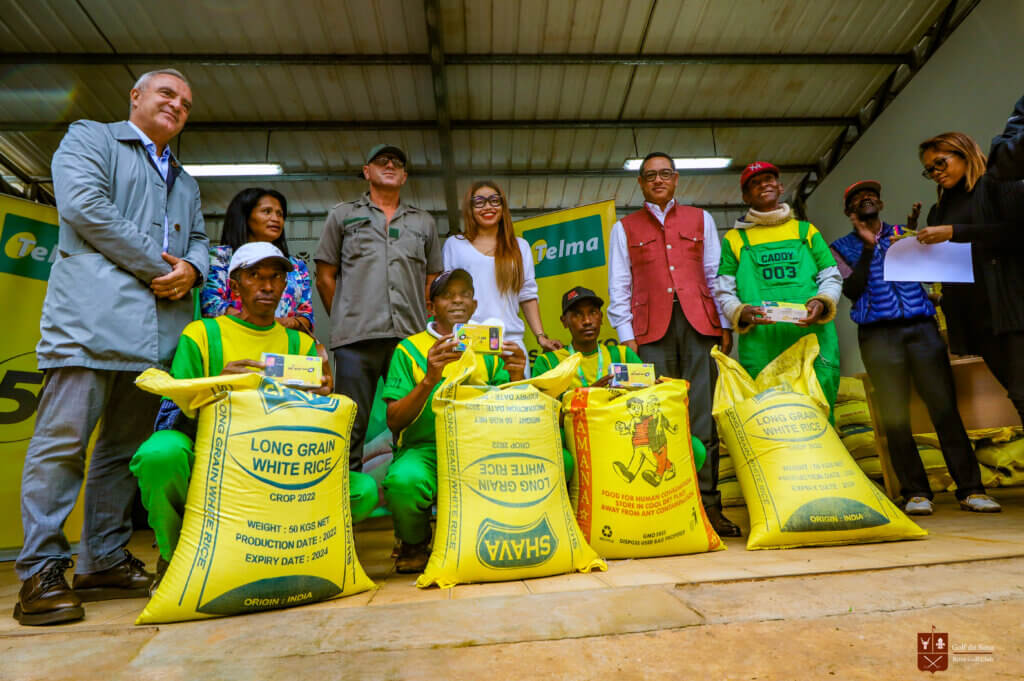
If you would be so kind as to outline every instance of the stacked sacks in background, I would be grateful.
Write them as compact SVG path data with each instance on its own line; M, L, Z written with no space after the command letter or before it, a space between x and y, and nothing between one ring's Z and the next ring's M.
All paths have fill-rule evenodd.
M723 507L743 506L745 503L736 474L734 462L724 443L720 442L719 449L719 477L718 490L721 496Z
M840 385L835 408L836 428L844 445L856 461L875 457L877 462L877 453L875 447L875 433L873 428L863 382L858 377L840 377Z
M687 380L665 380L637 391L583 387L564 394L562 402L567 443L578 465L571 496L581 531L592 548L605 558L637 558L699 553L726 548L706 517L699 493L696 473L703 464L705 452L701 443L690 435Z
M925 537L927 533L903 514L859 469L828 422L829 406L814 373L813 363L819 351L817 337L808 334L774 360L753 380L736 361L715 350L711 352L720 367L713 408L720 436L731 453L750 516L751 527L747 548L752 549L877 542Z
M979 465L982 481L986 488L1019 486L1024 484L1024 429L1019 427L993 428L969 430L968 435L972 442ZM925 460L926 469L934 491L942 490L953 491L956 487L946 469L944 461L940 453L932 462L932 466ZM938 450L939 446L937 435L933 433L913 435L924 460L925 450Z
M452 378L436 392L431 406L436 419L438 494L437 526L431 557L416 584L423 589L435 583L444 588L461 583L515 580L607 568L605 563L584 540L573 513L566 484L559 424L559 403L555 398L568 388L580 361L578 353L543 375L497 388L466 385L475 364L472 350L465 351Z
M349 438L356 407L353 401L339 395L321 396L287 387L254 373L177 381L164 372L150 368L135 381L139 388L172 399L190 419L198 415L195 455L180 538L163 579L136 623L162 623L277 609L345 596L375 588L356 558L351 519L348 470Z

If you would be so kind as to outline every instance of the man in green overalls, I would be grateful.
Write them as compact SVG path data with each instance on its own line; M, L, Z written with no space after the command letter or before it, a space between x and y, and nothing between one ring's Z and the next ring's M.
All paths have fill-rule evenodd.
M434 319L425 330L399 342L392 357L382 397L387 404L387 424L397 439L394 457L383 483L397 538L401 543L396 562L396 571L400 573L421 573L428 562L431 533L431 508L437 501L437 453L434 416L431 405L433 395L455 371L462 355L453 336L454 324L469 322L477 306L471 274L461 268L440 273L430 284L428 310ZM515 342L503 343L503 356L476 354L476 365L468 383L472 385L496 385L523 379L526 365L526 355Z
M741 175L742 196L749 210L724 237L722 257L714 292L719 305L741 338L738 344L739 361L753 378L769 363L806 334L813 333L818 337L820 352L814 364L816 375L830 406L834 405L838 390L840 359L837 334L833 321L842 287L842 278L826 242L812 224L795 218L789 205L780 201L783 189L777 168L770 163L758 162L749 165ZM783 302L806 306L806 317L794 323L773 322L765 317L764 302Z

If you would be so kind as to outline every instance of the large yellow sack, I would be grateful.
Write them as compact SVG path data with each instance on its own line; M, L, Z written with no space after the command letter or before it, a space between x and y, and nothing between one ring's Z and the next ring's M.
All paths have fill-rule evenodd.
M465 385L475 363L472 351L466 351L450 381L438 390L431 405L436 418L438 490L437 528L431 557L416 585L450 587L460 583L513 580L608 568L580 534L569 500L563 460L557 397L569 387L579 362L578 353L542 376L497 388Z
M599 554L607 558L636 558L708 552L725 548L705 515L699 491L688 414L688 383L684 380L668 380L638 391L600 388L578 388L562 396L566 440L577 464L576 489L572 497L582 535Z
M141 389L171 398L191 417L198 416L195 458L180 538L168 568L158 588L136 623L160 623L270 610L351 595L375 587L357 560L354 547L349 499L348 466L349 436L356 409L354 402L340 395L320 396L292 389L256 374L176 380L160 370L149 369L135 381Z
M721 496L723 507L745 506L745 502L737 479L733 477L734 478L720 479L718 489Z
M750 516L751 528L747 548L754 549L875 542L922 537L928 534L909 519L864 475L828 422L828 404L814 375L813 362L818 353L818 339L812 334L802 338L763 369L754 381L737 362L713 350L720 374L715 393L713 413L718 424L718 431L732 457Z
M975 452L979 462L997 469L1003 469L1007 479L1013 478L1011 469L1024 471L1024 439L1017 440L978 447Z

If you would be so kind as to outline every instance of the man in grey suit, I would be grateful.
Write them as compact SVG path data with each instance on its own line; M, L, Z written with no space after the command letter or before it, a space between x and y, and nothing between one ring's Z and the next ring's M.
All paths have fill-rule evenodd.
M191 290L203 284L209 266L208 243L201 211L198 186L170 152L169 142L182 130L192 107L190 86L181 73L168 69L144 73L132 88L129 120L108 124L82 120L72 124L52 160L52 172L60 224L57 260L53 264L42 314L37 359L45 374L34 434L26 455L21 491L24 544L15 566L23 583L13 616L24 625L49 624L83 618L82 601L145 596L153 576L126 548L131 533L130 508L137 486L128 466L131 456L151 432L160 398L138 390L132 382L138 373L151 367L169 368L179 335L192 316ZM63 574L72 564L63 526L76 501L83 480L87 442L100 423L85 488L83 529L72 589Z

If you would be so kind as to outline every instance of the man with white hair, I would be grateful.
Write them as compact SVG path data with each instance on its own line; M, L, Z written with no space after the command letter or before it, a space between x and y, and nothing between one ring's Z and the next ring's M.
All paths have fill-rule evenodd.
M192 91L183 74L169 68L143 74L131 89L129 120L108 124L84 120L71 124L52 160L52 173L60 225L57 259L53 264L41 318L41 339L37 347L38 364L46 375L39 403L35 431L26 455L21 491L24 544L15 566L23 583L13 615L22 625L43 625L83 618L82 601L145 596L154 576L125 548L131 534L130 510L137 486L127 464L151 431L160 398L138 390L132 382L138 373L150 367L169 368L180 333L192 317L191 290L202 285L210 262L197 182L181 169L168 144L184 127L192 106ZM63 573L73 564L63 525L74 506L83 481L87 443L98 423L99 429L88 473L84 498L84 522L72 589Z

